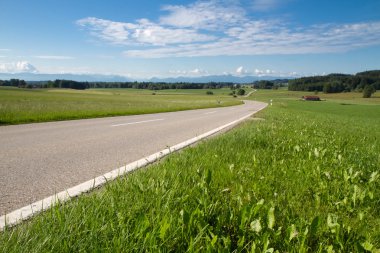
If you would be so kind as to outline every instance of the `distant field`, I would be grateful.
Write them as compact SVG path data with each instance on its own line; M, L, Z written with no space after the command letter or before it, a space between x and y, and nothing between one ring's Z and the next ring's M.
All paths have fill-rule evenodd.
M380 91L374 93L371 98L363 98L362 96L363 94L359 92L335 93L326 94L321 92L315 94L314 92L294 91L289 91L286 89L281 89L277 90L259 90L252 95L251 99L268 102L270 98L274 101L279 98L281 101L301 99L302 96L307 95L315 95L319 96L323 100L325 100L329 102L342 103L354 104L379 105L380 103Z
M229 96L230 90L224 89L212 90L215 95L206 95L206 89L202 90L172 90L158 91L127 89L100 89L80 90L58 89L25 89L0 87L0 124L14 124L51 121L112 116L125 115L141 114L174 111L235 105L242 103L239 99Z
M254 96L266 101L272 98L274 103L256 116L263 120L252 120L229 132L166 158L160 163L109 183L104 188L56 207L13 229L0 233L0 251L5 252L70 252L91 251L194 252L380 252L380 104L375 98L370 102L343 97L344 103L340 94L321 102L307 102L297 100L300 94L280 91L257 91Z

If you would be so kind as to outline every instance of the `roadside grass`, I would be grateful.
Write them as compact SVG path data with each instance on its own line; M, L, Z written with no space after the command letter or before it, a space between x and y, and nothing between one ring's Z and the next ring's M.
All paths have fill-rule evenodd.
M173 91L169 90L165 92L157 91L129 89L96 89L86 90L56 89L25 89L0 87L0 124L15 124L52 121L100 117L141 114L164 112L227 106L241 104L240 100L227 95L228 89L221 89L213 96L206 95L206 90L179 90Z
M102 251L123 252L127 251L150 252L242 252L380 252L380 106L366 105L345 106L333 101L319 102L306 102L295 99L291 100L286 96L277 96L274 104L256 115L264 120L247 122L223 135L211 139L173 155L156 164L109 183L103 188L53 208L14 228L7 228L0 236L0 252L55 252Z

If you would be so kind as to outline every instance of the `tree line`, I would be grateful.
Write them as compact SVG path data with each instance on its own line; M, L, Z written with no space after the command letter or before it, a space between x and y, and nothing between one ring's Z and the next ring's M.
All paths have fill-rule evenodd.
M8 80L0 80L0 86L5 86L16 87L25 88L27 87L27 83L23 80L17 79L12 79Z
M375 70L373 71L367 71L358 73L354 75L342 74L331 74L324 76L315 76L298 78L293 80L289 80L288 89L292 91L322 91L325 93L334 93L356 91L361 92L368 89L372 91L380 89L380 70Z
M256 89L277 89L281 87L287 86L289 79L277 79L275 80L270 80L272 81L267 80L263 80L255 81L253 84L253 88Z
M76 89L80 90L92 88L123 88L146 89L153 90L176 89L219 89L225 87L233 87L235 83L227 82L220 82L198 83L187 83L183 82L173 83L168 83L162 82L158 83L152 82L109 82L81 82L70 80L62 80L58 79L54 81L37 81L27 82L23 80L17 79L11 79L9 80L0 80L0 86L9 86L23 88L65 88Z

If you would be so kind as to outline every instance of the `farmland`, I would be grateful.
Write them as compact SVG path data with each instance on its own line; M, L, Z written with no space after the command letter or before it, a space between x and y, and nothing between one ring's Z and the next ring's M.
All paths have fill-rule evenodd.
M56 207L12 229L6 229L0 236L0 252L33 252L54 251L61 252L84 251L204 251L299 252L355 252L374 251L380 248L380 202L380 104L377 97L369 100L351 99L355 94L338 95L321 102L307 102L298 100L301 94L280 90L276 91L259 91L254 94L255 98L265 101L273 99L274 105L256 115L263 120L250 120L227 133L173 155L156 164L109 183L103 188Z
M51 121L88 118L142 114L195 109L236 105L241 103L239 100L228 95L230 89L217 89L213 90L214 95L206 95L206 90L175 90L155 91L131 89L98 89L82 90L60 89L24 89L0 87L0 124L14 124Z
M338 104L350 105L351 104L374 105L380 105L380 93L378 92L373 95L371 99L363 98L363 94L360 92L335 93L330 93L326 94L321 92L315 94L314 92L294 91L288 91L285 87L275 91L269 90L258 90L260 91L254 94L250 97L256 100L268 102L270 98L276 101L280 102L289 101L300 100L302 96L307 95L314 95L319 96L323 100L327 100L328 104L333 103L333 105ZM340 109L342 107L336 107Z

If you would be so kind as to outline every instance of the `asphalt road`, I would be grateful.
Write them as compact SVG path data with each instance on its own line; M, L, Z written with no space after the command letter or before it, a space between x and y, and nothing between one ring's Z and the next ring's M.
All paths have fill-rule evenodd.
M266 105L260 102L247 101L244 105L222 108L216 108L165 113L91 119L30 124L0 127L0 216L44 198L120 167L124 165L199 135L259 110Z

